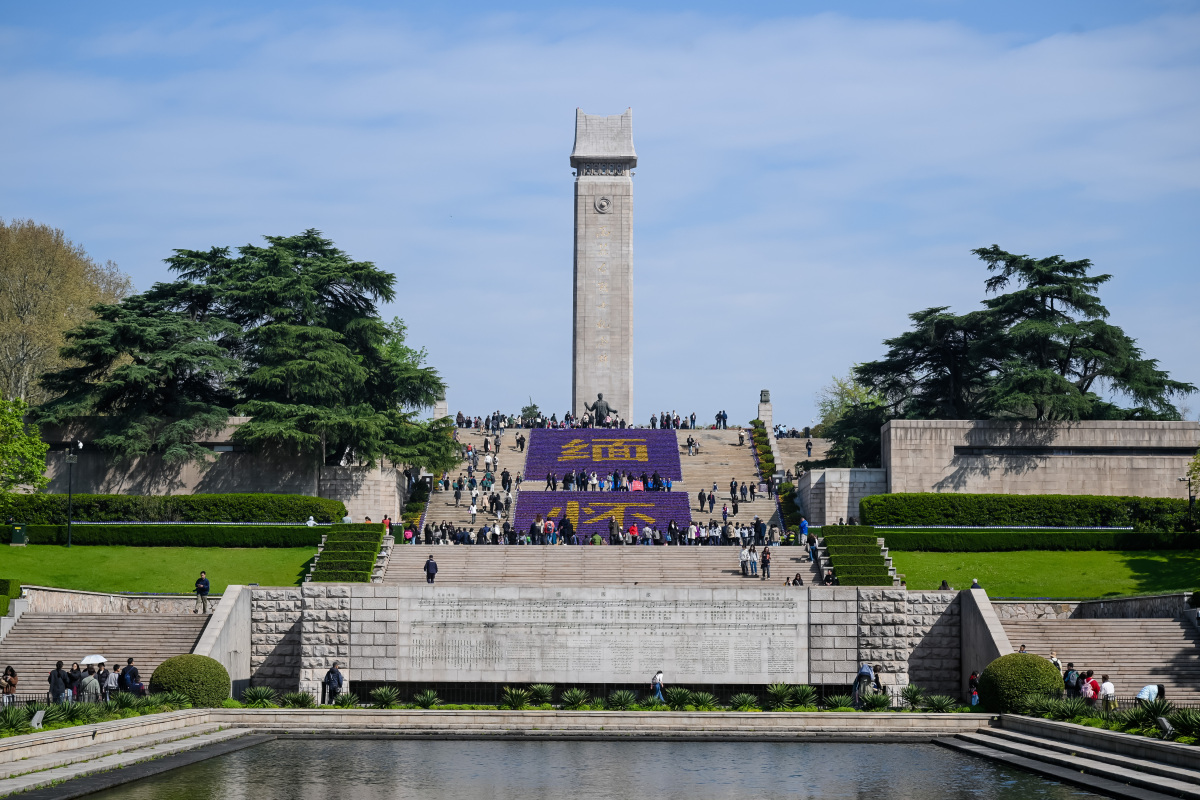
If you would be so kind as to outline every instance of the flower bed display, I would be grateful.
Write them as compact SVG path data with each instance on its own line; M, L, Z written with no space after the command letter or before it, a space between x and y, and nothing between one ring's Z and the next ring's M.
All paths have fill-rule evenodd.
M684 492L522 492L518 495L514 517L516 529L522 533L527 532L537 513L558 523L566 514L582 541L598 532L607 542L610 519L615 519L622 530L628 530L629 526L636 523L639 530L649 523L664 531L672 520L683 529L691 522L689 497Z
M675 430L631 429L534 429L530 431L524 475L528 482L542 481L551 472L560 478L569 471L610 475L614 472L652 475L656 472L663 478L679 481L682 477L678 442Z

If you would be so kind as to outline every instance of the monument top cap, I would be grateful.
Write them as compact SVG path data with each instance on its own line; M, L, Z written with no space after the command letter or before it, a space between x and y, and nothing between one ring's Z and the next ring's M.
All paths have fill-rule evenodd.
M575 142L570 161L572 166L578 166L578 162L597 159L631 161L630 166L636 166L636 155L632 139L632 111L630 107L623 114L607 116L585 114L581 109L577 109L576 130Z

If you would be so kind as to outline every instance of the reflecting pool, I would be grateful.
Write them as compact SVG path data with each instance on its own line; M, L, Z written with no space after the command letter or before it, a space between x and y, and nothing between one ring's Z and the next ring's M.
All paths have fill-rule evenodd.
M252 747L89 796L93 800L275 800L346 798L357 800L462 800L469 797L503 800L593 800L606 799L707 800L721 798L845 798L927 800L1019 800L1099 797L1087 792L929 744L434 741L281 739Z

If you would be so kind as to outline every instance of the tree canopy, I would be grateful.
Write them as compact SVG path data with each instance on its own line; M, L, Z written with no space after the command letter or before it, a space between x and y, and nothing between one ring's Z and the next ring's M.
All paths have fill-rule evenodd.
M265 237L268 245L178 251L165 261L178 278L120 303L96 305L97 319L69 332L63 354L79 364L47 374L42 382L56 397L39 408L39 421L60 422L72 417L97 416L103 429L95 444L120 459L158 452L169 463L204 457L204 437L223 429L232 413L250 418L235 431L235 440L254 447L311 455L326 465L368 464L384 458L396 463L440 469L453 457L449 420L420 421L417 412L432 405L445 388L436 370L424 365L425 352L408 347L403 321L382 322L376 304L395 299L394 276L367 262L354 261L314 229L293 237Z
M854 391L840 394L858 399L839 408L822 402L824 436L834 440L827 465L879 466L879 427L888 419L1027 419L1043 421L1098 419L1181 419L1173 401L1196 390L1193 385L1174 380L1119 327L1108 322L1109 312L1100 300L1099 290L1112 276L1093 273L1090 260L1068 261L1058 255L1041 258L1011 254L995 246L973 250L989 270L983 308L960 315L941 305L911 314L912 328L884 342L887 350L882 359L857 365L852 369Z
M27 486L39 489L47 485L45 457L49 446L43 442L35 426L29 425L24 421L28 406L20 399L8 400L0 399L0 492L8 492L19 486Z
M48 398L37 381L45 371L62 368L60 350L64 344L64 332L92 318L91 306L100 302L115 303L131 291L130 280L111 261L99 265L79 246L69 240L63 231L28 220L0 221L0 396L36 404Z

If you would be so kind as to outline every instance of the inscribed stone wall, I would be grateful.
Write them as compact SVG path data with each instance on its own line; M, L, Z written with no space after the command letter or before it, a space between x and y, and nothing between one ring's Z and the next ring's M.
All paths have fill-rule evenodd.
M353 587L348 603L350 677L360 680L443 682L463 681L580 683L645 682L658 668L667 671L674 681L688 683L803 683L808 681L808 607L806 594L772 589L589 589L510 587L484 588L378 585ZM332 655L309 647L307 632L319 622L305 614L305 675L317 672L317 655ZM305 593L331 591L305 587Z
M908 621L908 682L920 686L928 693L957 697L960 693L961 655L961 605L956 592L908 592L906 601Z
M299 687L301 642L301 623L302 601L300 588L253 588L251 598L251 685L272 687L278 691L294 691Z

